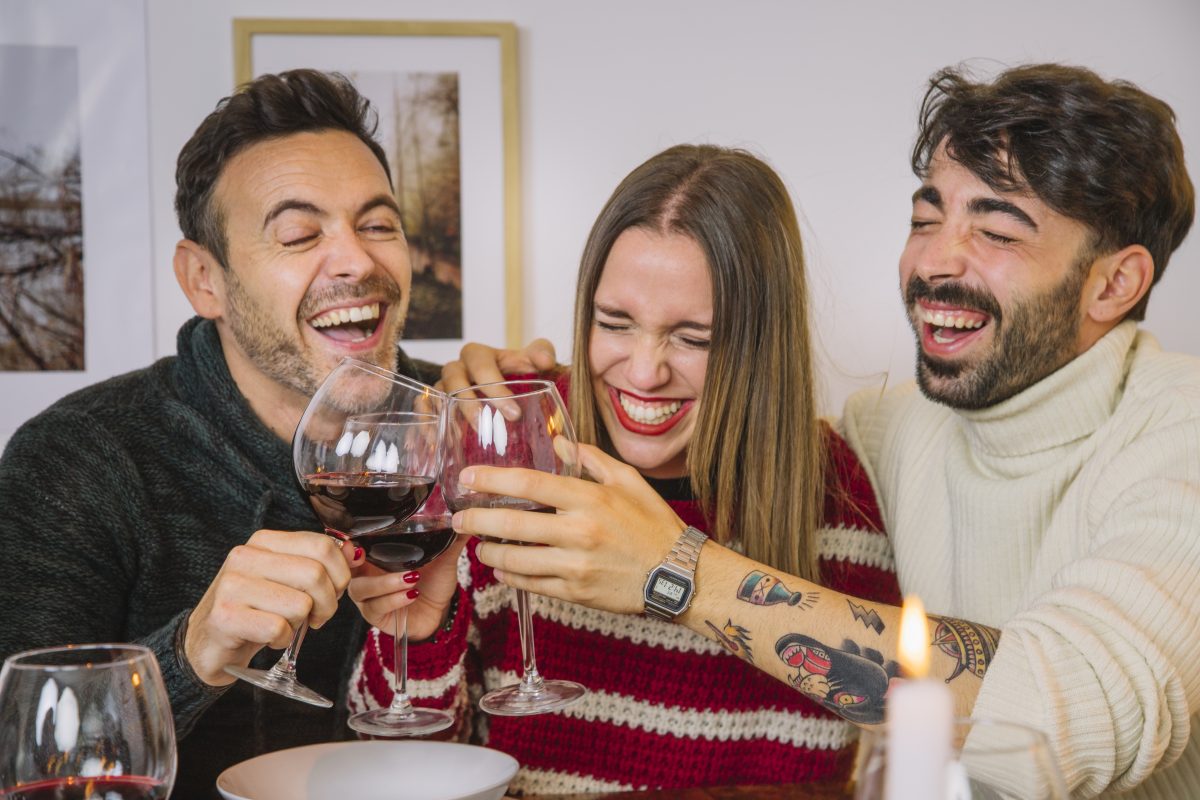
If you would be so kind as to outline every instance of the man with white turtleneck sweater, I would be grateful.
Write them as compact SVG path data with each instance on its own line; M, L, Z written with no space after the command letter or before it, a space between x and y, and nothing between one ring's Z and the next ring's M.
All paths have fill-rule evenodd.
M1046 65L1011 70L982 85L949 70L935 77L923 106L912 166L923 182L913 197L912 230L900 263L901 285L918 344L917 385L852 397L844 412L843 431L871 474L893 544L901 588L921 596L929 610L999 630L998 639L984 644L982 661L947 681L977 683L972 715L1018 721L1046 732L1072 793L1083 797L1135 788L1128 797L1200 798L1200 669L1200 359L1163 352L1152 335L1138 328L1151 289L1192 223L1195 200L1170 108L1128 84L1104 82L1088 71Z

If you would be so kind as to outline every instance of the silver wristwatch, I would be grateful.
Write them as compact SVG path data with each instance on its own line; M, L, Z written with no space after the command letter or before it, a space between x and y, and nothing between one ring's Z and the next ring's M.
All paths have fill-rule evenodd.
M644 610L646 614L672 621L689 608L695 591L695 572L701 549L708 538L706 534L689 525L682 533L663 562L649 573L644 589Z

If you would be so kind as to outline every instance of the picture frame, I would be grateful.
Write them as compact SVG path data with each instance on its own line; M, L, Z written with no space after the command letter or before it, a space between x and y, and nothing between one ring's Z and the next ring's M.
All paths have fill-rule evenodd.
M24 163L15 179L36 185L25 194L36 205L59 201L65 180L70 175L71 214L69 247L60 238L52 250L69 265L69 281L20 286L9 281L38 261L33 238L0 255L6 316L24 326L27 335L9 336L0 346L24 347L28 359L10 352L0 371L0 448L22 423L64 395L112 376L147 366L154 357L153 263L146 44L146 9L144 0L115 0L100 4L87 0L0 0L0 49L6 65L0 90L8 115L0 148L10 155L5 166ZM70 328L72 355L35 356L28 344L39 336L62 336ZM14 308L11 301L19 293L29 305L23 310ZM53 157L56 148L69 155Z
M404 221L414 268L414 286L403 346L411 356L441 362L456 358L464 341L516 347L523 344L520 221L520 172L516 26L511 23L319 19L235 18L233 22L235 77L238 85L263 74L304 67L343 73L372 103L381 121L377 137L388 156L398 199L403 211L416 207L445 209L454 203L429 201L426 195L452 198L456 180L460 217L456 228L449 211L440 216L414 213ZM461 328L450 328L452 293L456 281L460 288ZM441 177L432 189L415 190L412 175ZM446 141L457 137L459 171L454 175ZM420 316L431 303L437 311L422 324ZM436 338L413 338L427 335L413 328L423 326ZM428 167L422 170L413 153L419 153Z

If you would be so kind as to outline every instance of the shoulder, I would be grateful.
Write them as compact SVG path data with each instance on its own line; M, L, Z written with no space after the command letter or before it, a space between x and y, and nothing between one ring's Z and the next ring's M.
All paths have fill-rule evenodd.
M1127 399L1139 403L1151 403L1157 405L1178 405L1181 412L1193 417L1200 417L1200 358L1191 355L1164 351L1155 337L1147 331L1139 330L1129 353L1125 389Z

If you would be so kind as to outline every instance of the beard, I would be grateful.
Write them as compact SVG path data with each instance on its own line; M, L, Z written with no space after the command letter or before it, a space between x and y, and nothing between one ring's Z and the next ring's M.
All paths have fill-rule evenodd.
M235 341L258 370L274 381L305 396L312 396L334 365L315 363L312 351L305 349L299 335L276 324L262 303L247 291L232 268L226 268L225 275L228 293L228 324ZM404 313L400 288L389 279L376 275L356 284L341 284L306 294L297 311L297 326L307 324L306 320L323 307L350 300L382 296L389 305L388 317L378 323L394 325L397 315L400 321L394 336L385 336L374 354L358 357L394 372L397 364L397 346L402 335Z
M1006 310L1001 308L994 296L985 290L950 283L932 286L914 274L905 288L905 300L917 339L917 381L922 393L929 399L957 409L972 410L990 407L1010 398L1054 372L1074 358L1082 319L1078 305L1090 261L1073 265L1063 281L1040 294L1016 301ZM921 299L976 309L990 315L994 333L990 352L975 361L949 361L927 355L921 347L922 322L914 316L915 302Z

